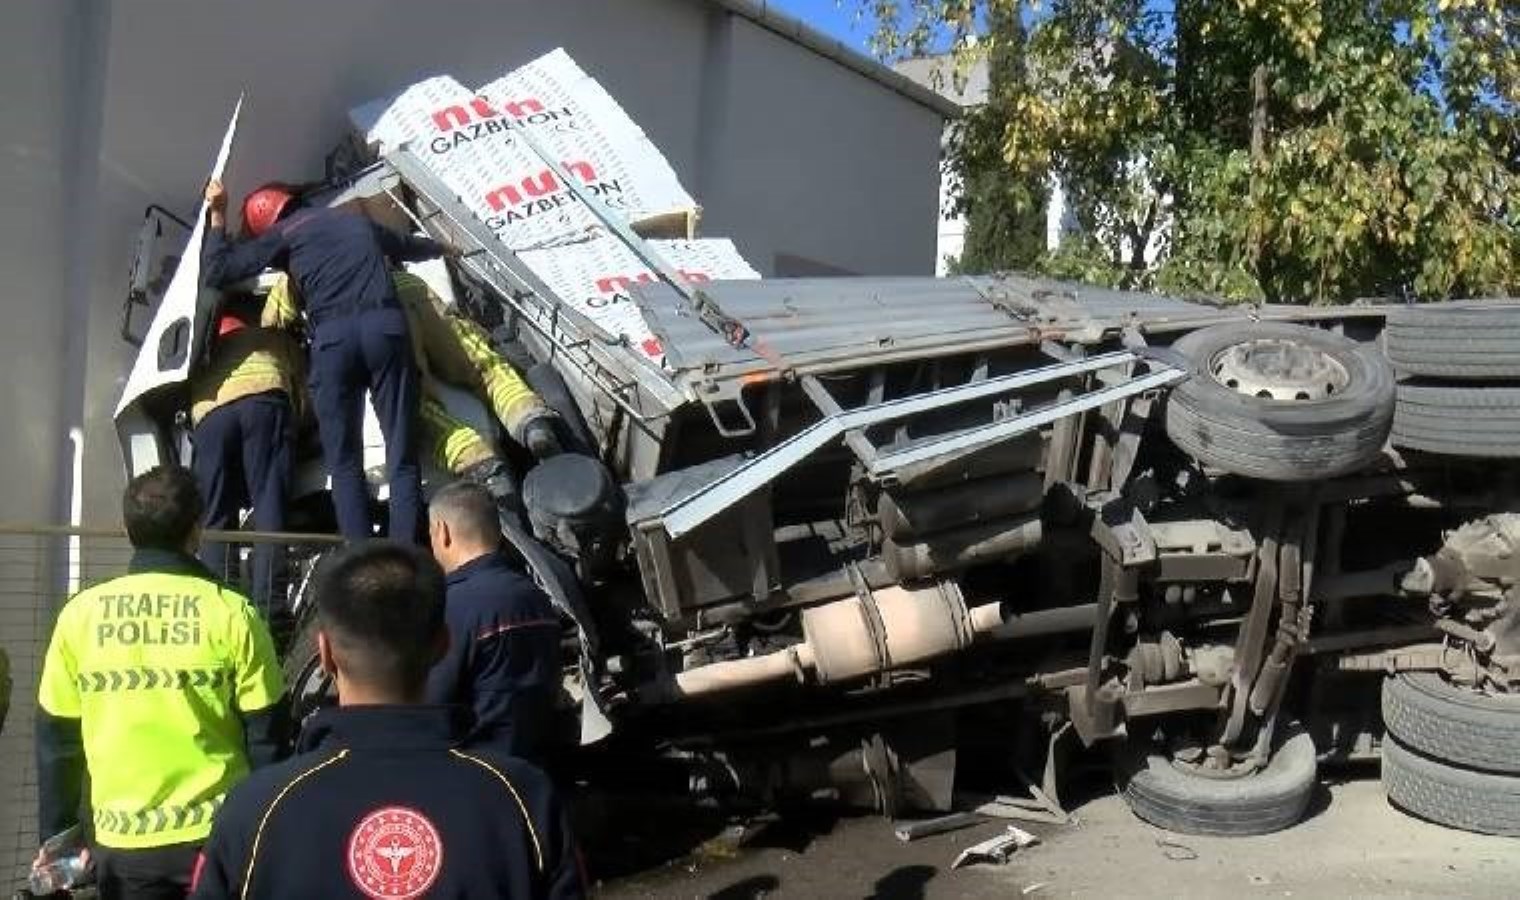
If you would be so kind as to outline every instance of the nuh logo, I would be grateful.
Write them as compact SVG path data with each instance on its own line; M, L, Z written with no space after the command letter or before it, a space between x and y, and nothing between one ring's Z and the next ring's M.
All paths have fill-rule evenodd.
M470 125L473 121L492 119L503 116L513 120L521 120L546 112L543 103L534 98L526 98L504 102L499 108L494 106L488 98L477 95L466 104L456 104L434 111L431 115L431 119L438 130L445 133Z
M485 203L494 211L499 212L509 208L518 206L530 200L548 197L565 189L552 170L546 169L538 173L524 178L520 181L499 186L485 195ZM595 183L598 177L594 166L584 161L564 163L565 170L588 185Z

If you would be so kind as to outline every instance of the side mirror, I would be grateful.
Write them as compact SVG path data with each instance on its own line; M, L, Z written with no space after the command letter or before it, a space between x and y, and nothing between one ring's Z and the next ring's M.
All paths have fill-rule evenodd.
M192 228L187 222L157 204L147 206L137 239L136 249L129 275L129 287L122 309L121 338L132 346L141 348L144 338L133 329L133 318L138 306L150 313L162 297L179 262L182 249L188 241Z

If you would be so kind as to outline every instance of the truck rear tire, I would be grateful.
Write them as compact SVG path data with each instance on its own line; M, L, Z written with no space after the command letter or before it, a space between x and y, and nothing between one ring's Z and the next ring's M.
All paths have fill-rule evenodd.
M296 629L294 639L284 656L282 667L287 693L287 702L291 720L297 731L310 715L335 702L336 690L332 677L321 670L317 645L318 620L313 613L303 617Z
M1441 455L1488 458L1520 458L1520 387L1449 386L1405 383L1398 386L1396 410L1393 421L1391 442L1396 446Z
M1427 757L1460 766L1489 772L1520 775L1520 696L1494 696L1449 684L1438 673L1412 672L1385 679L1382 691L1382 712L1387 732L1402 745Z
M303 575L292 601L293 611L288 641L280 648L282 673L286 690L286 698L291 720L298 729L306 717L337 700L332 677L321 671L318 656L318 624L314 599L312 594L314 573L326 554L320 554L305 562Z
M1226 836L1258 835L1279 831L1296 824L1303 816L1316 784L1316 750L1311 736L1297 731L1283 741L1264 768L1253 774L1230 778L1214 778L1191 774L1174 764L1167 754L1152 746L1127 747L1123 753L1120 768L1122 793L1131 810L1140 818L1163 829L1179 833Z
M1385 331L1387 354L1395 369L1404 374L1454 379L1495 379L1520 378L1520 310L1520 306L1431 304L1407 306L1390 311Z
M1388 800L1396 807L1432 822L1465 831L1507 836L1520 836L1520 777L1462 768L1429 759L1404 746L1394 738L1384 740L1382 751L1382 779Z
M1200 462L1238 475L1280 482L1315 481L1361 469L1378 457L1386 439L1393 414L1394 384L1392 369L1375 348L1320 329L1291 324L1255 323L1213 326L1186 335L1172 346L1191 363L1191 377L1174 388L1166 401L1165 429L1174 444Z

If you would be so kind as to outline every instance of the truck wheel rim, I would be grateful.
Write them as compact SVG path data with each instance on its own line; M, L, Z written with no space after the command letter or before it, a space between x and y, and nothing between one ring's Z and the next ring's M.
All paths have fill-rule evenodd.
M1209 372L1219 384L1240 394L1260 399L1299 402L1325 399L1343 394L1351 380L1348 370L1328 352L1294 341L1274 338L1246 341L1226 347L1211 358Z

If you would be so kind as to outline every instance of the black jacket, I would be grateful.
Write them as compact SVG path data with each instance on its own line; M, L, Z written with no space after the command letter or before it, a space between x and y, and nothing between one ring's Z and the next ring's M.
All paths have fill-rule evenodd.
M575 847L557 795L545 775L526 763L489 750L461 747L462 724L453 709L430 706L370 706L325 710L311 720L301 738L299 754L284 763L257 772L228 795L198 867L193 897L317 898L426 896L432 898L580 898L586 894Z
M228 241L223 229L206 229L202 257L203 281L213 287L224 287L273 266L287 271L299 289L307 314L315 328L326 320L344 317L361 311L386 307L399 308L386 258L402 262L433 258L442 254L443 247L430 239L393 233L360 214L342 209L313 208L297 210L279 221L258 237L235 244Z
M448 654L432 670L426 690L426 702L469 707L476 718L471 743L488 744L514 756L542 763L561 673L559 648L561 629L558 615L546 595L526 577L514 570L504 555L497 551L472 560L448 574L446 616L451 638Z

